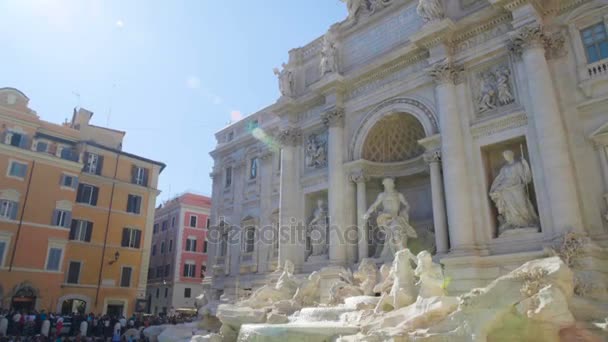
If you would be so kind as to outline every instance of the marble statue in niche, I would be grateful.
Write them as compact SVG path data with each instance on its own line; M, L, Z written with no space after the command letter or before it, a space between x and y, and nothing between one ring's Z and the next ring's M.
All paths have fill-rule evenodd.
M507 66L503 65L498 67L481 72L478 76L478 93L476 101L477 108L477 112L481 114L503 106L509 105L515 101L515 98L513 94L510 69Z
M409 211L410 207L404 196L395 190L394 180L390 178L385 178L382 183L384 187L384 192L380 193L375 201L364 215L363 219L367 222L371 214L376 211L381 205L383 210L378 213L376 221L378 227L385 234L384 243L380 251L376 251L376 255L383 259L388 261L393 260L395 254L404 248L407 248L407 242L408 238L418 238L417 234L413 227L409 224Z
M324 199L317 199L317 206L313 212L313 216L308 225L308 236L310 243L310 256L319 256L327 254L328 244L327 237L328 217Z
M308 138L306 143L305 154L305 164L307 168L316 169L323 168L327 166L327 141L322 136L315 134L311 134Z
M538 227L539 220L534 207L530 199L529 190L529 185L532 181L531 171L528 162L522 157L520 161L515 160L514 154L512 150L507 150L502 153L506 163L501 169L499 173L492 183L489 194L498 211L499 226L498 230L499 236L507 231L522 228Z
M323 41L323 45L321 53L321 65L320 63L321 77L329 73L338 72L338 58L337 51L334 40L326 35Z
M430 22L443 19L445 16L443 6L440 0L419 0L417 7L417 12L419 16L423 18L424 22Z
M294 92L294 79L293 72L287 64L283 63L282 66L282 70L277 69L279 68L274 68L273 73L278 76L279 82L279 88L282 95L289 97L293 96Z

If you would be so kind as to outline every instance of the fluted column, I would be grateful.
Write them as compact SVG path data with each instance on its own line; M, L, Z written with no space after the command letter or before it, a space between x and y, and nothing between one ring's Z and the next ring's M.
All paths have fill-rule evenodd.
M469 184L462 125L457 100L455 81L459 69L450 63L440 62L433 66L430 72L436 83L435 94L438 107L441 135L441 154L443 161L443 173L448 219L447 217L452 252L471 252L475 244L471 206L471 188Z
M322 114L322 121L329 129L328 140L328 209L330 222L329 251L329 259L332 264L342 265L346 263L348 253L347 244L345 238L345 232L346 226L344 221L345 213L344 195L346 182L343 163L344 149L344 111L340 108L334 108Z
M439 151L433 151L425 153L424 157L425 161L429 164L431 185L433 216L433 220L435 235L437 254L446 254L449 250L449 238L445 208L444 190L443 181L441 173L441 155Z
M273 153L271 150L266 150L261 155L260 180L261 184L260 189L260 227L258 231L259 236L257 242L256 251L257 249L257 258L258 272L263 273L269 271L269 265L273 251L272 240L272 234L273 229L271 221L271 206L272 184L273 165L272 161Z
M367 227L366 221L363 218L367 210L366 182L369 180L362 170L351 175L351 179L356 183L357 201L357 215L358 237L358 261L361 262L365 258L369 257L369 247Z
M526 73L531 107L527 114L532 118L536 132L536 137L540 152L541 163L550 206L554 232L560 234L572 229L577 230L582 230L582 217L575 185L574 168L569 154L567 138L547 60L545 55L559 56L559 42L552 37L547 37L540 26L527 26L520 29L511 39L510 48L513 53L521 55Z
M302 243L305 250L305 241L300 238L303 223L298 221L298 201L297 156L297 147L301 142L301 138L302 134L300 129L296 127L288 127L279 132L278 139L282 147L281 166L280 189L279 242L279 268L284 265L285 260L290 260L297 268L304 262L304 251L302 251Z

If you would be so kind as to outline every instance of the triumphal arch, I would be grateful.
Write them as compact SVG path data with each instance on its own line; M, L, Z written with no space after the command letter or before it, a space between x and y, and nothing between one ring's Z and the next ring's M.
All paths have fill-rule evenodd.
M589 269L585 296L606 296L606 248L608 241L608 101L608 41L606 33L607 4L598 0L537 1L533 0L347 0L348 17L328 28L327 33L306 45L290 51L287 63L275 70L281 95L275 103L219 131L214 151L212 227L209 236L210 263L205 283L229 297L258 288L277 275L288 260L299 274L340 266L355 266L367 257L379 263L401 243L413 250L430 250L451 280L450 291L457 293L484 284L528 261L558 250L568 233L587 239L585 263Z

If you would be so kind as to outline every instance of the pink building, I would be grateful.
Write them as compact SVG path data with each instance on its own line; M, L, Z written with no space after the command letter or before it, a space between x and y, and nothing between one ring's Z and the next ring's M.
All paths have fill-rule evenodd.
M181 308L194 308L194 300L202 291L202 281L205 275L207 266L207 228L210 224L208 219L211 205L211 198L190 193L186 193L164 203L156 209L155 216L148 274L148 282L146 296L150 313L155 314Z

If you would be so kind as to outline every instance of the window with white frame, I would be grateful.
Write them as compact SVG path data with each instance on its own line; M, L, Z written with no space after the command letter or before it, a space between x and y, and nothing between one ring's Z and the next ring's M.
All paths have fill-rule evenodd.
M76 189L78 185L78 177L76 176L66 174L62 174L60 180L60 186L66 188Z
M161 255L165 254L165 242L163 242L165 241L161 242L160 249L160 253Z
M40 141L40 140L36 142L36 152L47 152L48 150L48 143L44 141Z
M186 243L186 251L192 252L196 252L197 239L194 237L191 236L187 238Z
M594 63L603 59L608 58L608 38L606 32L606 26L604 22L602 22L592 25L581 30L581 36L587 58L588 64Z
M197 227L197 221L198 217L195 215L190 215L189 222L189 226L195 228Z
M147 186L148 184L148 169L134 165L133 164L132 171L132 183L135 184L143 186Z
M208 218L207 217L206 222L205 228L207 228L207 230L210 226L210 218Z
M123 231L121 245L122 247L133 248L140 248L141 240L141 230L132 228L123 228Z
M196 266L194 262L190 261L188 261L184 264L183 275L184 277L193 278L195 277L196 270Z
M18 203L14 201L8 200L0 200L0 218L12 220L16 220L17 218L18 207Z
M259 161L257 157L255 157L250 160L250 168L249 177L250 179L254 179L257 178Z
M152 256L155 256L156 254L156 247L155 243L152 247Z
M88 221L86 220L76 219L72 220L70 232L69 239L73 241L89 242L91 241L93 226L93 222Z
M245 245L244 247L245 253L251 253L254 251L255 245L255 227L247 227L245 231Z
M72 214L71 211L59 209L55 209L53 213L52 224L55 226L67 228L70 227L72 219L71 218Z
M173 242L173 240L171 240L169 241L168 252L172 252Z
M176 224L176 218L174 215L171 219L171 228L174 228Z
M89 173L99 175L101 175L101 173L103 166L103 156L94 153L86 152L85 155L85 165L83 171Z
M28 165L25 163L15 161L11 161L9 166L8 175L9 176L15 178L17 178L23 180L25 177L27 173L27 169Z
M61 266L61 260L63 252L63 248L59 247L52 246L48 248L48 253L46 265L46 270L51 271L59 271Z
M86 184L79 184L78 187L76 199L76 202L86 204L96 207L99 193L99 188L95 186Z

